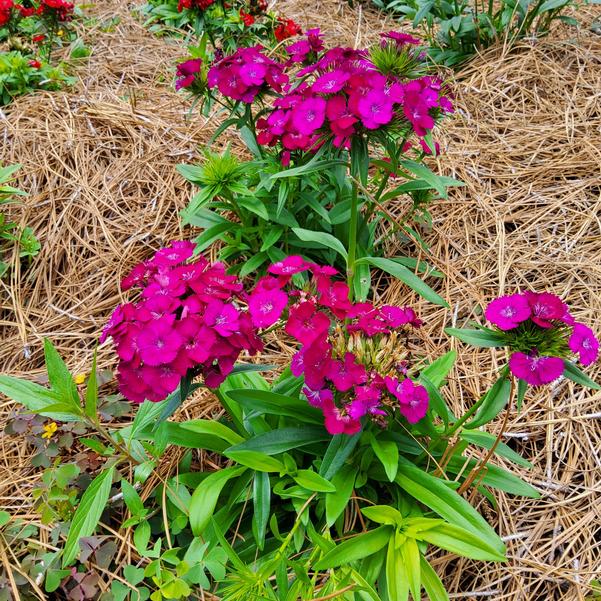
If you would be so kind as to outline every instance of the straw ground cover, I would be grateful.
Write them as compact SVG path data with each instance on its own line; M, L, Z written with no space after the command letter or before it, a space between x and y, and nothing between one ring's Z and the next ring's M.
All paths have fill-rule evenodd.
M22 376L42 368L41 337L50 336L74 371L89 369L94 341L118 297L115 284L130 266L170 239L182 237L177 212L188 202L190 191L173 166L196 158L197 147L210 139L212 124L188 115L188 104L170 89L170 68L185 52L176 42L152 38L129 14L123 3L114 2L97 9L97 24L87 35L95 50L88 67L81 70L79 86L71 93L42 94L21 99L1 117L2 163L23 163L18 186L31 192L17 217L32 227L42 242L42 251L27 275L13 268L11 280L2 283L2 371ZM601 38L585 31L572 40L573 33L560 30L535 47L523 46L508 54L497 48L476 60L457 81L458 116L446 123L441 171L468 183L432 209L434 230L425 233L446 279L439 285L452 310L430 307L397 283L380 282L382 301L411 304L423 314L431 355L448 343L442 327L454 323L463 325L475 304L531 283L562 295L579 311L576 316L599 332L601 301L601 225L600 221L601 121ZM441 555L433 561L455 598L544 599L583 599L590 590L587 583L601 571L599 488L601 425L598 395L564 381L526 402L521 415L512 415L506 440L536 466L520 475L539 488L544 497L536 502L498 493L498 510L479 505L508 541L510 562L504 565L474 563ZM290 3L281 10L305 25L319 25L343 44L364 44L385 27L379 15L332 1L321 3ZM0 505L15 515L36 522L29 495L36 474L27 462L30 451L21 439L2 437ZM463 399L464 409L491 384L496 361L489 351L461 349L453 396L460 399L458 382L474 394ZM215 399L198 396L181 409L186 418L210 415ZM163 477L174 470L178 458L170 456L156 477ZM121 536L119 558L126 562L132 547ZM8 550L0 554L5 565L17 563ZM2 404L2 421L8 420L12 406ZM102 366L111 367L108 350L100 355Z

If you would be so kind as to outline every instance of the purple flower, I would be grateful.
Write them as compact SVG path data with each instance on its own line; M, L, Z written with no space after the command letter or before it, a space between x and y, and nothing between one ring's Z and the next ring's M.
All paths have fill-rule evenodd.
M204 317L205 324L213 329L222 336L227 337L231 335L238 330L239 324L239 314L234 305L216 300L212 300L207 306Z
M354 419L349 415L338 408L333 401L325 400L321 406L325 420L325 426L329 433L333 435L340 434L354 435L360 431L361 425L359 419Z
M354 419L359 419L368 414L375 415L384 415L387 413L380 408L380 402L381 392L378 386L372 384L368 385L360 386L355 387L355 398L351 401L347 407L347 412L350 417Z
M137 346L141 359L148 365L155 366L169 363L175 359L182 345L183 340L179 333L173 328L173 320L166 317L146 323L140 332L137 337Z
M358 101L358 109L363 125L368 129L376 129L383 125L390 123L393 117L393 104L382 90L375 89L370 91Z
M304 135L310 135L322 126L325 120L326 102L323 98L317 97L310 97L303 101L293 109L292 119L292 123L299 132Z
M428 393L425 387L416 384L408 378L399 383L396 378L386 377L385 382L387 388L390 393L398 399L400 412L411 423L416 423L426 415L428 407L429 399Z
M332 94L341 90L350 76L350 73L339 69L337 69L324 74L317 78L311 88L313 92L328 94Z
M524 295L530 307L532 314L531 318L534 323L543 328L547 329L553 326L552 320L563 321L566 315L569 314L567 307L557 296L547 292L541 293L537 293L526 291Z
M598 358L600 345L592 330L588 327L580 323L576 323L569 339L569 348L575 353L579 354L580 362L585 366L592 365Z
M276 289L269 290L263 289L258 289L251 294L249 301L249 310L252 320L253 325L261 328L268 327L277 322L288 302L288 295L283 291Z
M539 386L552 382L561 376L564 370L564 363L561 358L549 356L543 356L534 354L528 355L521 352L514 352L511 356L509 362L509 366L512 373L519 378L534 386Z
M527 320L531 315L531 311L530 306L526 297L520 294L514 294L497 298L490 302L486 309L485 314L486 319L504 331L510 330L517 327L520 323Z
M367 379L367 374L364 366L357 363L354 353L347 352L344 357L344 361L336 360L330 360L328 368L328 377L332 382L337 390L343 392L349 390L355 385L364 383Z
M306 396L308 403L315 407L321 407L324 402L333 402L333 393L329 389L313 390L305 386L302 391Z

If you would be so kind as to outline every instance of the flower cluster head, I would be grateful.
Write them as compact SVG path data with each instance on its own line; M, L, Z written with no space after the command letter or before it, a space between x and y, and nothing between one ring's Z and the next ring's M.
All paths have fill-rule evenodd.
M559 297L547 292L539 293L527 291L521 294L514 294L494 299L488 306L485 312L486 319L495 326L505 339L512 353L508 364L513 375L535 386L551 383L564 373L564 360L569 360L572 353L577 355L581 364L587 366L595 362L599 355L599 342L591 329L582 323L578 323L570 313L568 307Z
M178 12L181 12L185 9L192 10L196 9L200 11L204 11L212 5L214 4L215 0L179 0L178 5Z
M216 62L208 71L208 87L217 89L226 97L249 104L253 102L259 93L271 90L280 93L289 80L284 72L284 66L264 55L262 46L258 45L250 48L239 48L235 53Z
M69 2L65 0L42 0L37 7L32 5L25 6L24 4L16 3L12 0L0 0L0 26L6 25L14 15L18 17L25 18L36 16L48 16L53 17L62 22L71 20L75 6L73 2Z
M120 390L125 397L134 402L161 401L177 388L182 378L191 371L193 376L201 373L207 386L215 387L221 384L230 372L242 351L254 354L263 348L248 312L240 308L245 296L241 282L234 276L226 274L224 264L210 263L201 256L191 261L195 244L188 242L173 242L170 246L160 250L150 259L137 265L122 282L121 289L139 288L141 292L138 300L120 305L116 308L102 334L101 342L111 335L119 358L118 378Z
M350 148L351 138L356 135L371 135L378 130L386 129L406 139L412 132L423 139L433 127L438 117L453 110L450 100L445 96L442 81L432 77L413 77L413 73L421 60L421 53L414 48L415 39L392 31L384 40L385 50L380 45L376 51L337 47L325 50L319 30L309 30L305 38L290 45L287 49L289 56L288 68L301 65L290 84L285 87L285 94L273 102L273 108L267 116L258 120L257 125L260 130L258 139L261 144L271 146L278 144L285 150L313 150L330 138L335 147Z
M176 74L176 80L175 87L177 91L183 89L196 88L199 86L204 87L202 83L202 78L198 76L202 73L203 61L199 58L187 60L177 65Z
M75 6L73 2L69 2L65 0L41 0L41 3L38 9L38 14L55 16L58 21L67 21L71 20Z
M290 38L298 35L302 32L302 28L293 19L278 18L277 23L274 28L274 35L277 41L280 42Z
M262 328L269 327L283 319L285 331L299 343L300 348L292 360L291 369L295 377L305 376L303 392L310 404L321 409L326 427L331 434L353 434L361 430L362 419L371 419L382 424L395 408L411 423L415 423L425 416L428 406L427 389L408 378L404 339L407 328L418 328L422 323L411 308L391 306L376 307L370 303L354 303L349 300L349 288L345 282L333 280L337 270L304 261L300 256L291 256L269 267L269 274L260 280L249 298L249 310L254 327ZM303 289L287 290L293 276L301 273L308 275L308 285Z
M0 0L0 26L4 26L10 21L11 17L12 11L14 4L13 0Z

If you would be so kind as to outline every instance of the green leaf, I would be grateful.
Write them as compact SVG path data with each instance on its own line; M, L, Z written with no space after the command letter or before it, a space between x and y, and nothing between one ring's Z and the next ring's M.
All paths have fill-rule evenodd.
M475 329L445 328L445 332L449 335L453 336L468 344L478 347L491 348L496 348L505 346L507 344L504 336L486 328L481 330Z
M218 437L225 441L230 445L234 445L245 441L242 437L230 428L219 422L211 420L196 419L198 420L191 420L179 423L179 426L185 430L189 430L201 434L205 434Z
M124 500L127 507L133 517L137 517L142 516L144 509L144 505L135 488L127 481L124 478L121 482L121 488Z
M61 422L79 421L80 418L71 412L65 413L61 413L47 412L47 408L57 404L60 400L58 393L51 391L44 387L32 382L9 376L0 376L0 391L12 400L21 404L29 410Z
M487 432L476 430L463 430L460 435L462 439L476 445L490 450L497 440L497 437ZM528 468L532 468L532 464L517 453L503 442L498 442L495 453L509 460L518 465Z
M450 351L438 358L423 369L420 373L420 377L424 376L433 384L437 387L441 387L454 365L457 355L457 351Z
M92 535L98 523L108 501L115 470L114 466L101 472L92 482L85 491L72 519L63 553L62 564L63 569L73 563L79 553L79 539Z
M518 379L517 394L517 398L516 403L518 414L521 410L522 405L528 385L526 381L522 379Z
M380 461L384 467L387 476L390 482L393 482L397 474L399 451L397 445L394 441L384 440L380 440L375 436L373 436L370 442L376 456Z
M341 566L374 554L386 545L394 532L393 528L389 526L380 526L378 528L356 536L343 542L327 553L314 565L314 569L319 570L324 570Z
M504 554L500 553L496 548L490 545L480 537L469 531L459 526L446 523L420 532L416 535L416 539L425 541L438 547L462 556L481 561L497 561L502 562L506 561Z
M341 241L332 235L324 232L317 232L295 227L291 229L299 239L306 242L314 242L331 249L335 251L343 257L345 261L348 259L348 253Z
M417 500L451 523L459 525L473 533L501 553L505 553L505 546L497 534L480 514L464 499L442 481L418 468L401 456L399 460L399 472L395 480L401 488Z
M540 6L538 10L538 14L558 9L568 5L571 0L547 0Z
M262 452L268 455L274 455L310 444L327 440L332 436L322 427L318 427L306 426L304 427L292 427L282 428L257 435L243 443L230 447L227 452L242 451L257 451Z
M386 589L389 601L407 601L409 593L409 587L408 585L409 579L402 555L399 549L397 549L395 544L397 536L396 535L389 541L386 559Z
M256 413L261 414L269 414L290 417L299 420L311 422L317 424L323 424L323 416L320 410L310 405L305 401L298 398L298 397L281 394L266 390L246 389L229 390L228 395L242 406L246 411L249 416Z
M399 528L403 522L403 517L399 511L391 506L383 505L373 505L361 509L361 511L366 517L372 521L380 524L391 525Z
M420 563L421 555L416 540L408 537L401 546L399 550L401 554L407 575L409 588L411 592L413 599L419 601L421 598L420 592L421 588L421 567Z
M58 394L61 402L73 405L73 410L81 412L81 408L76 385L67 367L49 339L44 339L44 352L46 365L51 389Z
M406 284L418 294L427 300L433 303L441 306L448 307L448 303L420 278L404 266L390 259L375 257L367 257L361 260L366 261L378 268L392 275Z
M472 420L465 424L464 428L472 429L477 428L487 423L495 418L501 412L508 402L511 389L511 384L509 379L505 376L501 376L484 396L483 403Z
M345 463L331 479L331 481L335 488L335 492L329 493L325 496L326 516L326 524L329 528L335 523L338 518L344 511L350 499L353 490L358 468Z
M336 165L345 165L347 162L340 160L320 160L317 156L304 165L297 167L288 169L271 175L272 179L295 177L323 170L327 170Z
M271 497L271 490L269 477L267 473L262 472L258 472L254 474L253 485L253 532L259 549L263 551L265 540L266 530L270 515Z
M211 520L220 494L224 486L232 479L242 474L248 468L244 467L229 467L210 474L201 482L194 492L190 503L189 512L190 526L195 536L201 536Z
M404 160L399 163L410 171L420 179L426 181L434 189L439 193L442 198L447 198L447 188L449 185L458 186L464 185L462 181L452 180L449 184L449 178L444 178L431 171L426 165L410 160Z
M262 238L262 242L261 251L265 251L275 244L281 237L284 231L284 228L280 226L271 226Z
M435 413L441 417L446 428L449 423L449 418L454 418L454 416L449 409L444 399L435 385L422 373L419 377L419 381L426 389L428 393L430 407Z
M331 440L325 453L319 470L319 474L330 481L343 465L352 452L359 441L360 437L360 432L358 434L351 436L343 434L334 435Z
M286 470L285 466L282 462L267 454L256 451L233 451L227 450L223 452L225 456L245 466L257 471L266 472L285 472Z
M591 379L583 372L573 363L567 360L564 360L564 371L563 375L574 382L590 388L596 390L601 390L601 386Z
M90 375L87 382L85 397L85 403L84 410L86 415L93 420L97 420L98 381L97 383L97 351L95 348Z
M430 601L449 601L448 595L439 577L427 560L423 556L420 558L421 572L421 578L422 584L428 596Z
M292 473L292 478L302 487L315 492L325 492L329 493L337 491L333 484L318 474L311 470L306 469L302 469L293 474Z

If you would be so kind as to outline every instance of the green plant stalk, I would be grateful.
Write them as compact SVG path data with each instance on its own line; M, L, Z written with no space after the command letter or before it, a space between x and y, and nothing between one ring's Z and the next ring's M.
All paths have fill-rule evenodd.
M357 233L358 219L358 183L353 179L352 188L351 207L351 211L349 229L349 242L347 264L347 279L350 290L351 300L354 295L355 261L356 262Z

